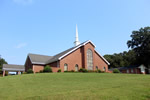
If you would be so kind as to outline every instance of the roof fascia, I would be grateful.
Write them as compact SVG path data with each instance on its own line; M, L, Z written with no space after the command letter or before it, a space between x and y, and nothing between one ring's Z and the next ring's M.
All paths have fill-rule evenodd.
M78 46L72 50L70 51L58 58L58 60L60 60L64 57L68 55L82 46L83 46L90 42L95 48L96 46L89 40L87 41L86 42L82 44L78 44L80 45Z
M13 71L25 71L25 69L19 69L13 68L15 69L11 68L5 68L1 69L4 71L4 70L8 71L6 70Z
M105 62L109 65L111 64L102 56L100 55L102 54L98 53L95 49L95 51Z
M45 63L36 62L32 62L32 64L36 64L45 65Z
M70 51L58 58L58 60L60 60L64 57L76 50L82 46L81 44L75 48L74 49Z

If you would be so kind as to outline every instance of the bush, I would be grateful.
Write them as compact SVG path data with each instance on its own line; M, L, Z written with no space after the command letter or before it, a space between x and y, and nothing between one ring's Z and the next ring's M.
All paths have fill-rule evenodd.
M119 73L121 72L117 69L115 69L114 68L113 73Z
M61 72L61 68L60 70L59 68L57 72Z
M89 73L96 73L97 71L98 70L94 71L96 70L88 70Z
M52 71L51 67L49 65L45 66L44 70L42 71L46 73L51 73Z
M96 71L99 73L101 73L101 70L99 69Z
M72 72L76 72L73 70L69 71Z
M23 72L23 74L27 74L27 72Z
M101 73L105 73L105 71L101 71Z
M73 70L69 71L64 71L66 74L66 72L69 73L76 72Z
M33 73L33 71L34 70L30 69L26 72L29 74Z
M41 69L39 73L43 73L43 69L42 71Z
M78 71L81 72L85 73L89 71L88 70L84 68L82 68Z

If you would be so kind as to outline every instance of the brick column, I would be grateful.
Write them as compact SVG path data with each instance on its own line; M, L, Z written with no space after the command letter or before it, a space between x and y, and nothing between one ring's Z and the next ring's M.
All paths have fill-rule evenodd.
M5 70L3 70L3 78L5 75Z

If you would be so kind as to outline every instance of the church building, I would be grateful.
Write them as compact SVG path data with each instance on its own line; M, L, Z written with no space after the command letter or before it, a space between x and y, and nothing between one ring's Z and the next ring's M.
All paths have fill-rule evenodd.
M108 72L108 68L109 62L95 50L95 48L96 46L89 40L82 43L79 42L78 35L78 30L76 25L76 38L74 44L75 46L64 51L53 56L49 56L36 54L28 54L25 64L25 71L31 69L35 72L33 73L40 72L40 70L43 70L46 65L50 65L52 69L53 72L57 72L60 68L62 72L67 71L72 71L70 70L79 71L80 68L84 68L88 70L97 70L99 69L103 71Z
M62 72L66 71L70 71L74 70L75 71L79 71L79 69L84 68L88 70L96 70L100 69L102 71L108 72L108 68L109 62L95 50L95 46L92 41L89 40L82 43L79 42L78 35L78 30L76 25L76 38L74 43L74 47L68 49L64 51L53 56L42 55L36 54L28 54L27 59L26 57L25 65L20 65L4 64L3 67L3 76L5 75L5 71L12 72L17 72L19 75L21 71L22 72L26 72L30 69L32 69L34 73L41 72L39 71L43 70L46 65L50 65L50 68L51 66L53 72L57 72L60 68Z

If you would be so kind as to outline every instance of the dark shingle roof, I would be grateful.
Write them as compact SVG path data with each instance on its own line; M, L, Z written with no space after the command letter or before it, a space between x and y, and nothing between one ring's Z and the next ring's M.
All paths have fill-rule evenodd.
M1 69L5 70L9 70L14 71L12 70L24 71L25 69L26 68L22 65L18 65L8 64L3 64L3 68Z
M141 65L132 65L125 67L113 68L109 69L109 71L113 71L115 69L121 70L125 70L130 69L137 68Z
M52 59L49 59L46 63L46 64L48 64L59 60L60 57L61 57L69 52L79 47L84 45L83 44L85 44L86 42L89 42L89 40L88 41L86 41L76 46L66 50L58 54L57 54L55 56L54 55ZM91 41L90 42L91 42Z
M46 60L47 61L53 57L54 56L49 56L36 54L30 54L28 55L31 60L32 63L35 64L46 64Z
M52 59L49 59L46 63L46 64L57 61L59 60L59 56L60 57L67 53L77 47L72 47L74 48L67 49L67 50L55 55L54 57L53 55Z
M31 59L32 64L48 64L59 60L71 53L73 52L80 47L81 47L90 42L95 48L95 45L89 40L87 41L86 41L76 46L66 50L60 53L55 55L56 56L49 56L34 54L29 54L29 58ZM99 54L102 58L102 60L103 58L105 62L109 65L109 62L103 57Z
M140 66L141 65L129 65L131 66L124 67L120 67L119 70L124 70L136 68Z

